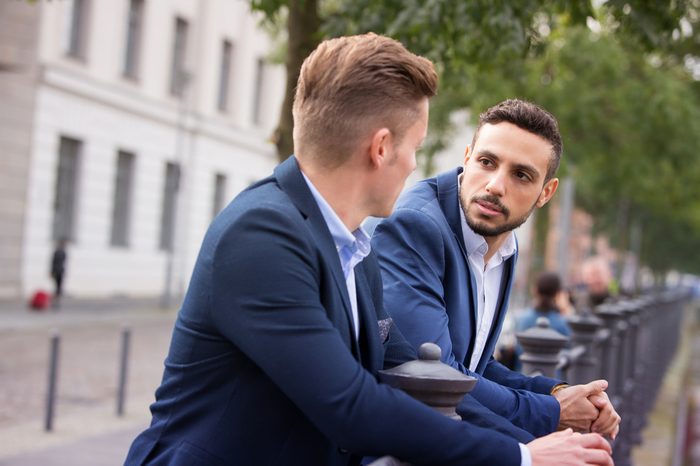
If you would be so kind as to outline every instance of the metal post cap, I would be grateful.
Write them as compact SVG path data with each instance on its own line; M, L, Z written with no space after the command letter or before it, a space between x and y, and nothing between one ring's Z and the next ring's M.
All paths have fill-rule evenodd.
M424 343L418 350L419 359L407 362L391 369L379 371L379 380L395 388L401 389L414 398L430 406L449 417L456 419L460 419L455 410L457 405L464 395L471 391L477 380L476 378L465 374L440 361L441 351L440 347L433 343Z

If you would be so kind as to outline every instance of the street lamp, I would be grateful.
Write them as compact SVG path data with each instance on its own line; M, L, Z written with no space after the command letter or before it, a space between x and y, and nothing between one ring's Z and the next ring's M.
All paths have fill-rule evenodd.
M188 90L193 79L193 74L185 69L179 69L177 77L179 90L180 88L178 111L175 129L175 148L174 159L178 167L177 182L174 190L173 211L170 225L164 225L165 228L173 228L170 237L170 244L166 245L166 251L167 255L165 273L165 281L160 302L161 308L171 308L173 303L173 284L174 266L176 259L182 260L181 253L178 240L181 228L179 227L181 204L180 200L183 184L183 178L188 170L181 168L185 153L185 141L187 134L186 126L189 109Z

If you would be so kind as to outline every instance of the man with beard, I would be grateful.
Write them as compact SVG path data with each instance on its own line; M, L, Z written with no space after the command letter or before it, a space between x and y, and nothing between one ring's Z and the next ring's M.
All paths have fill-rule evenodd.
M601 379L585 385L568 386L560 381L540 376L528 377L505 368L492 357L506 311L517 258L517 243L513 230L525 222L535 208L541 208L553 197L559 183L555 175L563 148L556 118L534 103L511 99L494 106L481 115L471 146L467 148L463 166L419 183L400 198L392 215L377 226L372 241L372 248L377 253L382 270L385 307L408 341L415 347L425 342L435 342L442 348L442 361L480 379L471 395L487 407L536 436L566 427L616 436L620 419L605 393L607 382Z

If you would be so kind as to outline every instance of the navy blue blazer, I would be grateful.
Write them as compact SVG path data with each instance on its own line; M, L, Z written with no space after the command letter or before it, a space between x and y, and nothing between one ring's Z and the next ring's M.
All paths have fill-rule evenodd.
M356 465L360 455L377 456L389 454L417 465L520 465L518 441L502 432L508 428L498 424L494 430L480 416L480 422L455 422L403 393L377 381L377 370L414 358L414 351L394 328L385 336L377 323L389 317L383 311L381 277L376 258L371 254L355 268L360 327L359 342L353 335L349 299L336 248L324 220L300 172L294 157L276 167L273 175L244 191L214 220L204 239L184 301L175 325L162 383L156 392L150 427L136 438L126 460L126 465Z
M477 309L475 279L470 269L462 232L458 194L458 175L463 169L459 168L418 183L400 197L394 213L376 227L372 240L372 246L379 259L383 277L385 307L407 340L415 347L427 341L435 342L443 349L442 360L461 371L480 378L472 394L482 404L538 437L553 432L559 423L560 407L555 398L549 395L552 387L560 381L543 377L528 377L508 369L496 361L492 356L505 316L515 269L516 254L505 262L503 279L493 325L474 375L468 368L475 340Z

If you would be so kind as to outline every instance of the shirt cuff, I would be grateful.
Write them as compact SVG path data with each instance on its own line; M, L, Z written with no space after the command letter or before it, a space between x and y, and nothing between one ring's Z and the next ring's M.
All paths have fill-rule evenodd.
M520 465L523 466L532 466L532 461L531 454L525 444L519 443L519 445L521 453L521 461Z

